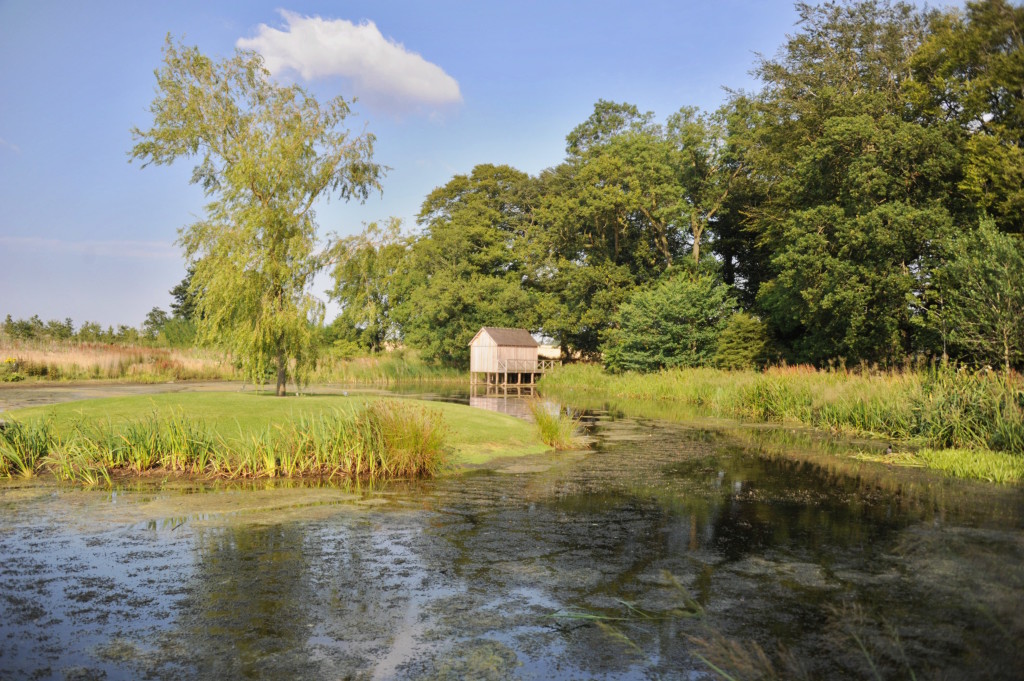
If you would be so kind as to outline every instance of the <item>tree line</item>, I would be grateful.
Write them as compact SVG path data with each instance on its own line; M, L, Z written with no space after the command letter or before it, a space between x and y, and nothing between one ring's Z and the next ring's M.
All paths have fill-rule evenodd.
M392 222L342 241L334 294L344 308L334 326L369 350L389 340L406 342L440 363L466 364L466 344L481 325L525 326L559 342L566 353L601 358L609 368L647 370L676 365L730 365L779 360L820 365L836 360L893 365L912 355L948 358L1006 368L1024 368L1024 56L1021 50L1024 10L1003 0L979 0L961 9L923 11L904 3L866 2L799 4L800 26L774 57L760 58L754 68L763 85L757 92L733 92L721 109L707 114L686 106L662 121L628 103L598 101L591 116L568 134L565 161L533 177L504 165L482 164L431 192L418 215L419 233L404 236Z
M798 3L800 23L774 56L758 58L753 67L762 85L755 92L731 91L725 104L712 113L685 106L662 120L628 103L597 101L591 115L567 134L564 161L533 176L501 163L485 163L433 190L424 200L412 232L395 219L369 225L361 234L320 243L312 204L322 198L362 199L380 188L386 169L373 161L373 135L351 136L344 127L349 105L340 97L322 105L301 87L274 85L255 52L216 62L168 39L149 130L134 129L133 158L150 165L197 158L193 179L210 197L206 218L180 231L192 273L187 289L195 297L200 341L220 343L260 371L276 365L279 378L312 363L324 341L373 352L395 343L417 348L427 361L465 367L470 337L483 325L525 327L559 344L567 356L601 359L611 370L649 370L678 365L749 366L772 361L894 365L914 356L1024 369L1024 58L1021 50L1024 9L1003 0L970 0L963 9L923 10L897 1ZM309 293L314 274L329 268L341 314L324 327L324 306Z
M14 340L31 341L48 341L128 345L143 344L173 347L188 347L194 345L196 338L196 297L190 290L192 271L188 271L184 280L169 291L174 301L170 304L170 313L159 307L152 307L139 327L122 324L103 327L98 322L86 321L76 328L72 318L43 320L36 314L27 319L15 319L8 313L0 326L0 334Z

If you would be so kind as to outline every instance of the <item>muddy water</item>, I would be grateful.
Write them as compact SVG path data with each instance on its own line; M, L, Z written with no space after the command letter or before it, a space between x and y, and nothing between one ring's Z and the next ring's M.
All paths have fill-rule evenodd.
M835 463L835 445L802 433L616 417L605 413L596 416L594 451L500 462L492 468L434 481L369 488L308 485L198 485L155 480L112 492L15 481L0 488L0 678L704 679L713 677L702 658L741 679L769 666L781 678L1022 678L1024 657L1024 494L1020 489L954 482L917 472Z

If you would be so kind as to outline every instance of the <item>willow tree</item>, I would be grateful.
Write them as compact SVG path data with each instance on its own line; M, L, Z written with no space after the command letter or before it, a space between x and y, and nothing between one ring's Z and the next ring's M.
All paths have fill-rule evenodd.
M208 199L204 218L178 231L187 260L195 266L190 288L197 298L197 321L200 339L225 347L241 360L249 376L260 377L276 367L277 395L284 395L291 361L297 373L312 362L315 349L313 327L323 319L323 303L310 293L313 278L327 263L317 233L314 206L333 197L364 200L379 184L383 168L372 161L374 137L370 134L353 135L343 126L351 108L341 96L322 103L298 85L283 85L273 82L258 53L238 50L232 58L214 61L194 48L174 43L169 36L163 51L163 65L156 71L157 94L150 107L154 122L149 130L133 129L132 159L159 165L169 164L183 157L197 160L191 182L202 186Z

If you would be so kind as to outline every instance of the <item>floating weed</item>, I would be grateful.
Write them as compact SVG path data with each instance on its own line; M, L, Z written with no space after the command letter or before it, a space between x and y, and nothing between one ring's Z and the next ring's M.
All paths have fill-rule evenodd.
M561 610L546 616L553 619L581 621L595 626L608 636L638 652L642 650L620 629L618 624L659 622L704 616L704 609L689 593L673 574L667 570L662 570L661 574L664 582L681 596L683 606L656 612L652 612L639 607L634 602L623 599L614 599L624 610L613 614L598 613L581 610Z
M1024 480L1024 456L981 450L944 449L946 450L922 449L915 454L927 467L941 470L952 476L962 478L982 479L997 483L1014 483Z

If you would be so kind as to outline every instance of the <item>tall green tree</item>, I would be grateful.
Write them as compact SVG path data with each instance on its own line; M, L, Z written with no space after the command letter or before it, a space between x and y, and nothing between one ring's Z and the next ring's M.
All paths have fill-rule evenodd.
M725 113L705 114L687 106L669 118L664 126L655 122L650 112L642 113L634 105L599 100L589 118L568 133L565 163L542 175L542 199L537 226L539 235L530 241L545 247L534 251L536 276L530 283L549 293L544 332L560 340L567 351L596 354L602 333L611 323L616 310L634 288L652 283L688 253L699 266L715 224L727 211L726 200L742 169L726 145Z
M717 367L727 369L751 370L767 362L768 339L763 323L746 312L738 312L731 316L721 330L717 340L714 363Z
M166 312L158 307L153 307L147 314L142 326L142 335L146 340L153 341L159 336L170 319Z
M925 125L916 115L903 85L912 78L910 57L925 35L925 17L907 3L868 2L828 3L819 6L799 5L802 31L790 38L776 58L764 60L757 71L766 84L757 100L756 125L743 133L752 174L763 184L764 202L748 209L760 239L771 247L770 279L759 288L757 302L778 341L793 360L820 363L839 355L850 361L894 362L917 348L924 293L943 242L953 233L954 215L950 209L960 175L960 149L949 126Z
M417 220L423 229L393 280L389 291L399 302L393 313L407 344L420 350L425 360L460 367L468 366L468 343L482 325L535 328L539 320L535 294L523 285L527 275L525 239L533 216L534 182L528 175L508 166L486 164L475 167L469 175L456 175L446 185L434 189L424 202Z
M567 135L567 161L541 175L542 197L532 238L532 286L544 293L544 333L559 340L564 350L594 357L599 352L600 336L612 321L612 316L634 287L653 281L685 252L685 236L682 229L683 196L676 151L650 113L641 113L634 105L598 100L590 117Z
M932 15L928 37L915 53L912 60L914 79L908 83L908 90L928 121L933 124L954 123L961 131L965 148L964 175L958 186L977 210L990 216L1003 231L1024 233L1024 48L1024 6L1003 0L972 0L962 9L956 8Z
M171 304L171 312L173 317L182 320L191 320L195 317L197 305L197 297L192 288L192 283L195 273L195 264L189 264L187 268L186 275L182 280L169 291L174 300Z
M1002 367L1007 373L1011 368L1024 369L1024 238L1000 232L992 219L985 219L975 232L961 236L957 241L951 259L937 271L938 287L942 294L942 322L958 355L976 363Z
M156 71L157 94L150 108L154 122L149 129L134 128L132 158L148 164L169 164L183 157L197 159L191 182L201 185L209 199L204 219L180 230L187 261L196 263L190 289L197 295L199 336L233 351L253 376L261 376L272 366L276 367L278 395L284 395L291 361L298 372L310 363L315 352L313 325L321 323L324 305L309 292L314 277L327 262L318 240L314 206L331 197L364 199L378 187L383 168L372 161L374 137L370 134L352 135L344 126L351 107L341 96L322 104L298 85L285 86L273 82L258 53L238 50L232 58L214 61L195 48L175 44L169 36L163 50L163 65Z
M676 155L674 162L678 169L678 176L683 195L682 213L690 232L692 260L699 265L701 257L701 246L709 231L728 209L728 197L744 169L740 156L734 154L726 142L728 109L723 109L711 114L702 113L691 107L685 107L668 118L666 129L667 138L675 147Z
M384 224L371 223L359 234L338 240L332 249L334 262L332 273L335 285L330 296L341 305L341 313L334 323L360 347L371 352L380 352L387 342L398 341L401 331L394 317L395 308L399 302L396 278L400 273L410 248L410 238L402 234L400 219L393 218Z

